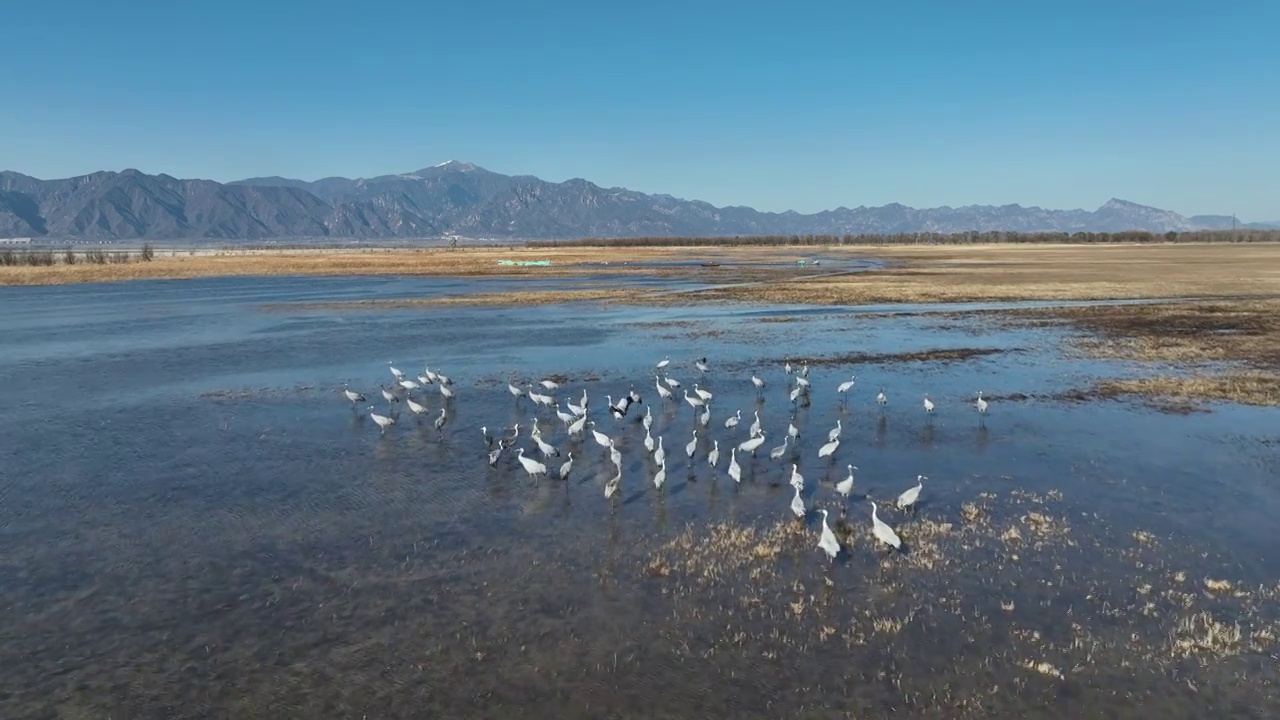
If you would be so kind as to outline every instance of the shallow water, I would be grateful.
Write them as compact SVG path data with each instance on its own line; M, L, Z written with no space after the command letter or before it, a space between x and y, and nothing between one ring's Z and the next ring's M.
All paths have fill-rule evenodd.
M1277 439L1270 410L1229 406L1179 417L1127 403L995 402L981 423L971 404L973 395L1048 394L1088 385L1097 376L1140 368L1061 357L1057 329L1018 329L956 317L889 317L796 308L561 306L351 311L281 310L279 303L432 296L530 287L515 281L382 278L266 278L0 289L3 464L0 468L0 717L90 717L540 717L897 717L1276 716L1275 645L1262 640L1170 660L1169 635L1181 616L1202 610L1247 629L1275 627L1277 577L1272 520L1280 509ZM1007 351L957 362L910 361L812 368L813 401L795 411L808 514L800 530L790 517L789 465L768 459L792 416L781 363L788 358L901 353L948 348L997 348ZM451 376L457 394L442 433L430 426L443 401L428 391L429 416L419 424L404 408L386 435L338 394L346 381L386 412L377 385L391 382L387 361L414 375L426 364ZM592 437L570 443L554 414L510 397L505 382L516 374L526 383L553 373L569 377L561 400L589 392L592 415L622 450L625 470L616 504L602 494L613 467ZM572 478L530 480L510 453L489 469L479 427L498 435L517 421L524 431L536 413L547 440L576 457ZM685 402L658 402L652 364L669 354L671 376L714 392L712 421L689 465L684 456L694 417ZM604 413L606 393L618 398L633 383L651 409L668 455L667 485L655 492L636 407L623 422ZM742 440L757 409L768 437L738 486L725 473L730 444ZM912 552L878 561L864 494L876 499ZM835 526L846 505L854 544L830 568L816 547L823 507ZM715 549L714 525L775 534L779 552L760 560L748 546ZM920 474L927 475L917 518L885 507ZM845 430L833 464L816 457L837 417ZM1228 579L1249 597L1217 596L1202 589L1203 578ZM831 486L857 464L855 495L844 504ZM722 459L713 473L705 461L711 440L720 440ZM833 387L858 374L845 408ZM1030 513L1043 513L1070 533L1046 531ZM754 371L768 382L761 400L747 380ZM722 427L732 410L744 411L737 433ZM966 502L982 507L981 523L961 514ZM697 375L691 359L706 355L712 371ZM932 419L920 407L925 392L938 404ZM872 399L882 386L890 400L883 414ZM1065 676L1026 669L1042 659ZM1009 528L1022 528L1023 541L999 540ZM883 620L913 618L897 630Z

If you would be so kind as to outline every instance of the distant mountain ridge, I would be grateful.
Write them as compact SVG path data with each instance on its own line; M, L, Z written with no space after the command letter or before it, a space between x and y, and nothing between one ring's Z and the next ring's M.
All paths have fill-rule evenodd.
M419 238L453 236L504 239L565 239L597 237L766 235L992 231L1053 232L1183 231L1230 228L1230 216L1186 216L1113 198L1096 210L1052 210L1018 205L912 208L897 203L879 207L839 208L812 214L763 212L740 206L716 207L705 202L599 186L577 177L558 184L527 175L507 176L467 163L451 161L410 173L355 179L336 177L307 181L278 177L254 178L228 183L150 175L134 170L103 172L59 180L41 180L15 172L0 172L0 237L22 236L98 240L148 239L379 238ZM1266 223L1240 227L1273 227Z

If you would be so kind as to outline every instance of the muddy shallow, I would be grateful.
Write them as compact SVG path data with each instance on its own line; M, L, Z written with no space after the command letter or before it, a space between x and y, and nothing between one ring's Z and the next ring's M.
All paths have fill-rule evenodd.
M1223 405L1185 417L1154 412L1137 403L999 402L981 424L971 404L974 394L1050 396L1134 367L1060 355L1056 329L1013 329L972 319L793 308L558 306L328 312L280 304L528 289L517 282L379 278L203 280L0 290L3 465L0 474L0 717L106 717L762 717L1276 717L1278 562L1273 519L1280 510L1280 449L1271 410ZM406 409L385 436L338 394L343 381L364 392L382 412L388 361L416 374L424 363L453 377L456 393L442 434L430 426L443 401L428 392L429 418L418 424ZM570 379L557 398L588 396L600 429L616 437L625 463L616 504L602 494L613 467L594 439L572 444L552 412L513 402L504 385L514 372L527 382L555 372ZM524 429L536 413L548 441L577 458L571 478L531 481L511 454L489 469L479 427ZM789 465L768 459L791 418L781 361L793 357L844 359L812 367L813 401L795 412L808 515L802 525L790 515ZM670 354L672 376L716 393L691 471L684 455L694 415L684 402L658 403L652 364ZM620 423L604 413L605 395L621 396L632 383L651 406L668 454L667 485L655 492L637 407ZM867 494L885 506L919 474L928 476L917 516L884 510L910 552L882 560L872 542ZM738 487L725 473L730 443L742 440L757 408L768 438ZM849 545L833 565L817 549L820 507ZM837 417L845 428L834 464L816 457ZM843 504L832 485L857 464L855 495ZM854 373L859 379L843 409L833 388ZM747 379L754 370L769 383L760 401ZM718 471L705 463L712 439L722 446ZM736 434L722 423L736 409L744 412ZM712 371L699 377L691 359L706 355ZM926 392L939 407L930 421L920 405ZM882 386L890 401L882 414L873 399Z

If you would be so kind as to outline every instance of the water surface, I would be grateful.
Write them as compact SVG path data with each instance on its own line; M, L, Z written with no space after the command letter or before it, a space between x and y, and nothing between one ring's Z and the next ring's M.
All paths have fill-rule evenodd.
M7 718L400 717L903 717L1276 716L1274 643L1249 635L1275 627L1277 564L1271 519L1280 511L1273 412L1224 404L1182 417L1127 403L995 402L982 422L971 405L975 393L1049 395L1141 367L1062 357L1057 329L1015 329L974 319L851 309L731 306L642 308L588 304L331 312L279 303L451 295L567 284L408 278L263 278L0 289L0 377L8 400L0 408L0 661L0 714ZM589 395L592 416L624 453L621 494L611 503L602 492L614 469L591 435L572 443L554 414L510 397L506 381L530 382L553 374L568 378L559 399ZM430 424L444 403L434 388L419 396L431 411L421 423L402 407L386 435L338 394L345 381L387 412L377 386L391 383L388 362L416 375L427 364L455 381L442 433ZM530 480L512 454L488 468L480 425L497 435L520 422L527 454L536 450L525 431L536 415L546 440L576 457L572 477ZM906 361L812 368L812 402L791 407L785 358L907 353L947 348L996 348L1002 352L957 362ZM883 509L912 552L881 560L871 538L868 496L885 507L920 474L928 476L917 516ZM684 456L695 414L683 401L659 402L652 365L667 355L684 392L696 382L716 395L692 464ZM604 413L605 400L634 387L651 410L668 455L667 484L656 492L637 407L621 422ZM807 518L790 518L789 462L768 459L795 413ZM726 458L758 411L768 439L738 485L725 475ZM822 507L853 540L833 565L816 549ZM1222 647L1186 645L1210 621L1243 626L1245 639ZM816 456L838 418L844 433L833 463ZM832 486L857 464L855 495L843 502ZM854 373L859 380L843 404L833 388ZM1204 578L1231 580L1233 592L1207 591ZM723 456L714 472L705 457L715 439ZM768 383L760 398L748 380L754 371ZM744 419L735 432L722 424L737 409ZM920 407L926 392L938 406L932 419ZM691 361L705 355L712 370L701 376ZM890 401L882 412L873 399L883 387Z

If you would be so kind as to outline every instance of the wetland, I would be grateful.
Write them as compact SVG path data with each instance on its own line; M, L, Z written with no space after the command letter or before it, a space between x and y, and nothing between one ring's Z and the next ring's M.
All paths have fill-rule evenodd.
M1059 248L821 250L822 265L797 269L790 254L735 270L733 251L686 255L664 250L633 265L422 274L402 257L376 272L290 273L0 287L3 464L0 473L0 715L7 718L714 717L1128 718L1275 717L1280 711L1280 569L1272 525L1280 506L1280 437L1275 428L1275 248L1155 249L1093 248L1109 259L1081 263L1074 293ZM604 498L614 466L589 433L573 441L556 415L506 390L550 378L558 401L590 396L589 415L622 453L620 493ZM576 460L571 474L529 478L511 450L490 467L480 426L499 437L518 422L526 456L537 452L526 430L536 417L544 439ZM432 385L410 393L429 409L423 419L380 396L391 362L413 376L426 366L451 376L455 398L445 401ZM758 412L767 439L755 459L740 451L741 483L726 475L727 456ZM639 419L647 405L667 450L667 482L658 491ZM885 554L871 533L870 499L902 537L905 552ZM680 397L695 384L715 395L706 429ZM810 397L792 405L786 363L809 367ZM832 562L817 547L823 509L843 548ZM789 513L791 462L805 477L803 520ZM666 403L655 392L655 362L683 384ZM895 497L926 475L917 510L894 510ZM643 400L618 420L605 407L634 388ZM816 455L838 419L843 441L830 461ZM800 436L779 461L768 457L792 423ZM398 420L381 434L365 405ZM355 407L340 394L345 383L370 399ZM1166 266L1159 280L1142 280L1137 267ZM851 496L833 490L855 465ZM978 390L992 402L981 418L972 405ZM834 388L857 375L845 399Z

